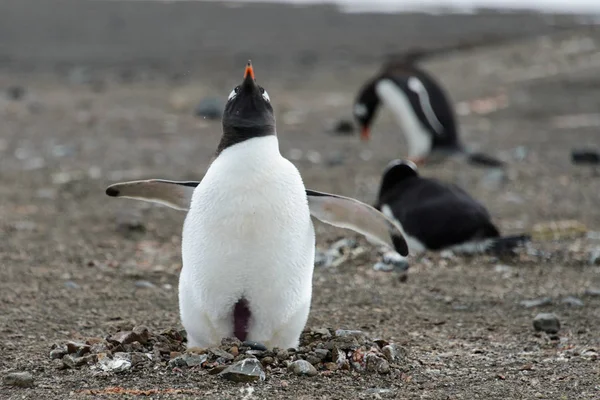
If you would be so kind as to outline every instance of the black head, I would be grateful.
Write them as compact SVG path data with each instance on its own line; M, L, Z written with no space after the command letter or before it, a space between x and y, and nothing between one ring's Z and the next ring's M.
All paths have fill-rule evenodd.
M387 166L383 173L378 196L378 202L382 197L383 195L397 184L405 180L418 177L419 176L417 166L414 162L407 160L392 160Z
M251 138L271 135L275 135L275 119L273 109L268 94L263 87L259 86L256 82L253 68L249 60L245 69L244 78L241 84L235 87L229 95L222 118L223 135L217 151L219 153L226 148Z
M367 140L370 138L370 126L375 116L380 101L376 91L376 84L379 78L376 78L366 83L362 88L354 103L353 114L361 129L361 140Z

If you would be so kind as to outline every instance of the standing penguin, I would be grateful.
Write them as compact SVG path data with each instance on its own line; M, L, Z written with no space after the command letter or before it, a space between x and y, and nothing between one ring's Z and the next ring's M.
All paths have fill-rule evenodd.
M394 160L388 164L382 178L375 208L382 211L388 217L395 220L401 229L408 243L411 255L428 250L435 251L449 249L463 253L501 252L512 249L530 239L529 235L522 235L502 237L498 229L492 221L489 213L485 207L458 186L419 176L416 165L410 161Z
M280 154L273 110L268 93L256 83L252 65L248 61L242 83L230 93L222 118L223 133L216 156L201 182L180 182L160 180L135 181L115 184L107 188L106 194L113 197L124 197L156 202L181 210L188 210L182 233L182 269L179 282L179 297L180 315L188 336L188 346L210 347L219 345L222 338L229 337L260 342L269 347L289 348L296 347L308 317L312 293L312 274L314 266L315 236L311 215L322 221L339 227L352 229L404 255L408 255L408 246L396 224L372 207L353 199L306 189L297 168Z
M481 153L470 153L460 142L456 119L453 107L445 91L433 77L414 64L414 60L406 60L401 62L385 64L381 71L362 87L354 103L353 115L361 127L361 140L370 140L370 128L381 102L392 111L406 138L408 145L408 159L419 165L449 156L464 155L470 163L484 166L495 167L503 166L503 162Z

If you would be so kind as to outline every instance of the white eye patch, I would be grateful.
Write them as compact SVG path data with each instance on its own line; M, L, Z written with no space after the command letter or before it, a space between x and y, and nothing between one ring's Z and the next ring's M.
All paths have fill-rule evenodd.
M268 102L270 102L270 98L266 90L263 90L262 97Z
M362 117L366 116L367 112L368 112L367 108L364 104L360 103L359 103L354 106L354 114L358 117Z
M228 97L228 101L229 101L234 98L237 94L237 90L236 89L238 88L234 88L231 92Z

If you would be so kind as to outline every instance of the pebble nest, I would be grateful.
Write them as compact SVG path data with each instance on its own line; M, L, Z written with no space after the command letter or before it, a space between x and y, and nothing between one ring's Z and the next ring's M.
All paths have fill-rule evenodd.
M326 328L306 329L302 332L298 348L281 349L277 348L267 349L263 344L250 341L241 341L235 338L224 338L219 347L207 348L186 348L186 332L172 328L161 332L153 332L145 326L137 326L130 330L122 330L103 338L95 337L53 345L49 355L60 369L88 367L101 374L122 373L150 366L178 372L189 369L208 374L218 374L225 379L240 382L248 382L268 379L271 374L291 374L307 376L329 375L339 371L356 371L362 373L387 374L393 369L407 368L407 350L402 346L383 339L370 338L366 333L358 330L335 330Z

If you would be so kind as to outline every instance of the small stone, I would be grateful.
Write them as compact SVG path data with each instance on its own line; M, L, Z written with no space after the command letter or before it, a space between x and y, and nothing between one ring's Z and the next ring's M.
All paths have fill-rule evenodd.
M112 342L115 342L119 344L128 344L137 341L141 343L140 339L141 339L138 334L132 331L120 331L111 336L108 340Z
M169 366L174 367L191 367L200 366L208 360L208 354L200 354L202 355L196 354L186 353L177 357L176 357L169 361Z
M279 361L283 361L288 359L289 357L289 352L286 350L279 350L276 355L276 356Z
M327 359L330 355L331 354L329 350L325 349L315 349L314 352L316 356L321 362Z
M331 167L344 164L344 162L345 158L343 153L339 151L337 151L330 153L327 157L326 161L326 165Z
M328 362L324 364L324 367L329 371L334 371L338 369L338 367L337 363L333 362Z
M132 331L135 335L137 335L136 341L137 341L142 344L146 344L148 341L150 337L150 332L149 330L146 326L142 325L138 325L140 326L135 326Z
M349 330L339 329L335 331L335 336L340 337L354 337L358 339L362 340L366 339L367 335L362 331L358 330Z
M583 301L573 296L568 296L562 299L562 303L571 306L579 307L584 306L584 305Z
M314 150L309 150L306 154L306 156L307 160L314 164L318 164L321 163L322 159L322 157L320 153L318 151Z
M223 378L229 380L236 382L245 382L264 381L266 376L261 363L255 358L248 358L237 362L228 367L218 374Z
M109 344L103 341L101 342L92 344L90 348L90 352L95 354L100 353L105 353L110 350L109 349Z
M72 355L68 354L69 355L65 355L62 359L63 364L67 367L73 369L77 368L86 364L87 360L83 357L76 357Z
M530 308L543 306L552 304L552 299L549 297L545 297L543 298L528 300L524 300L519 303L526 308Z
M245 353L245 354L254 356L257 358L262 358L265 354L266 353L265 351L257 350L247 350Z
M234 358L234 356L226 351L219 348L211 348L207 351L211 354L218 358L222 358L228 361L232 361Z
M381 398L381 395L387 395L393 393L393 389L375 388L371 388L366 390L365 389L365 394L372 396L375 398Z
M312 329L312 334L319 337L323 340L327 340L331 338L331 334L329 330L330 329L324 328L314 328L316 329Z
M337 121L329 130L333 133L341 134L346 135L352 134L354 131L354 126L351 121L342 119L342 120Z
M232 346L229 350L228 352L233 356L236 357L239 355L239 350L238 346Z
M134 282L134 285L139 288L147 288L151 289L152 288L156 288L156 284L155 286L153 283L146 280L138 280Z
M64 284L65 287L69 289L80 289L80 285L72 281L65 281Z
M337 368L347 370L350 368L350 364L346 354L345 351L337 350L339 349L334 349L333 356L333 358L337 367Z
M533 326L536 331L543 331L550 334L555 334L559 331L560 327L560 323L558 318L555 314L551 313L540 313L533 319Z
M403 347L397 344L393 343L383 347L382 350L383 354L388 361L388 362L396 364L404 362L406 358L407 354L407 350Z
M19 85L12 85L7 88L6 92L7 96L10 100L21 100L25 95L26 91L24 87Z
M267 351L267 347L263 344L258 342L250 341L244 341L242 344L245 346L250 347L250 349L254 350Z
M8 374L4 376L3 381L4 385L11 386L22 387L24 388L29 387L33 387L34 381L32 374L28 372L14 372Z
M288 368L292 372L297 375L310 376L314 376L318 373L315 367L309 362L305 360L297 360L292 362Z
M590 296L596 297L600 296L600 288L589 288L585 290L585 295Z
M589 261L589 265L600 265L600 248L595 248L590 252Z
M390 372L390 367L388 362L384 359L373 353L368 353L365 358L366 360L366 370L370 372L376 372L382 374L386 374Z
M53 359L62 359L68 352L66 348L64 347L58 347L50 351L50 358Z
M339 240L335 242L330 246L330 250L340 252L338 253L343 253L347 251L347 249L353 248L356 247L357 243L356 241L352 239L345 238Z
M90 345L88 345L84 343L75 342L71 341L66 344L68 354L76 354L76 357L80 357L90 352Z
M485 175L483 177L480 182L483 187L489 190L497 190L501 188L508 180L506 173L507 172L500 168L493 168Z
M314 261L315 266L320 267L328 267L332 265L336 258L336 255L329 251L325 252L320 250L316 250L315 255L315 263Z
M273 357L267 356L268 357L264 357L261 361L262 365L265 366L271 365L275 363L275 359Z
M212 97L201 99L195 110L195 115L202 118L213 120L217 120L221 118L224 108L222 103L220 99Z
M113 372L117 373L125 371L131 368L132 365L131 358L127 353L116 353L112 359L108 357L104 357L99 360L98 364L103 371L108 372Z

